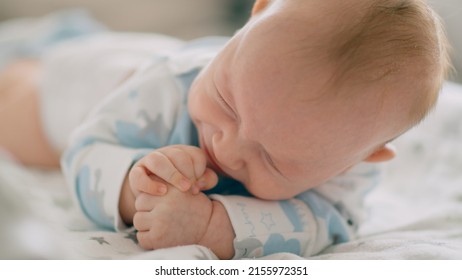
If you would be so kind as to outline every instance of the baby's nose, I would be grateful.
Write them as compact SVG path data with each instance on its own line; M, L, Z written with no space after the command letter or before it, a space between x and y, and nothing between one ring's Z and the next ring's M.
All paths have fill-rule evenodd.
M230 134L226 135L222 133L218 133L214 139L214 148L215 156L219 164L225 167L234 171L238 170L242 168L245 162L242 153L243 150L240 141L235 136Z

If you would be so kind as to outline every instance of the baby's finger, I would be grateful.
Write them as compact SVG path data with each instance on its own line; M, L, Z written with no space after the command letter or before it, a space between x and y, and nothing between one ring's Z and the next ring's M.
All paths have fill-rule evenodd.
M150 212L136 212L134 216L133 217L133 226L136 230L141 231L147 231L153 228L154 215Z
M182 145L178 145L178 147L188 153L192 159L194 171L194 178L196 179L200 178L204 174L207 164L207 159L204 151L199 148L194 146Z
M138 239L138 245L140 245L142 249L151 250L159 248L156 245L156 240L158 240L158 237L155 236L154 237L152 232L148 230L149 231L138 231L136 234L136 239Z
M153 243L154 243L150 234L150 231L138 231L137 233L137 237L138 243L142 248L147 250L151 250L155 248Z
M139 231L146 231L150 229L152 223L151 220L151 212L136 212L133 218L133 226Z
M155 175L149 175L150 183L148 184L139 185L141 186L138 188L140 192L143 192L148 194L157 196L161 196L166 194L168 189L167 184Z
M159 149L158 151L166 156L178 171L190 180L190 182L194 182L197 178L194 167L193 155L191 155L187 149L183 149L181 145L176 145L174 146L170 146L163 149Z
M143 165L151 172L168 183L174 186L183 191L188 190L191 186L190 180L186 177L177 169L166 155L158 151L155 151L150 154L141 160Z
M136 198L135 203L135 207L136 211L152 211L155 207L158 202L158 199L163 199L158 197L142 193Z
M159 149L159 151L165 154L177 168L183 174L192 180L195 180L203 175L204 172L207 165L207 160L204 151L199 148L194 146L184 145L174 145Z
M200 192L198 191L202 191L211 189L217 185L218 181L218 176L215 171L207 167L204 173L195 183L193 187L193 194L196 194Z
M145 169L141 166L136 166L131 169L129 176L130 180L130 185L132 185L132 191L136 198L141 192L147 193L151 195L163 195L167 193L167 185L155 175L148 175Z
M154 175L148 175L145 169L141 166L134 166L130 172L129 177L131 188L133 193L136 197L142 192L147 193L153 195L163 195L167 193L167 185Z

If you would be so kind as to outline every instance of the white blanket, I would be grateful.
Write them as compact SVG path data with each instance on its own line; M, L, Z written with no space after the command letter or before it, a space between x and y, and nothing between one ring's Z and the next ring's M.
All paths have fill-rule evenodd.
M398 157L386 165L386 174L380 186L369 194L366 201L370 216L360 228L360 238L354 241L330 247L312 259L462 259L462 86L449 83L445 86L436 110L420 125L397 140ZM86 219L71 199L61 174L55 171L46 171L26 168L0 155L0 258L33 258L58 259L62 258L83 259L215 259L214 254L202 246L186 246L153 251L145 251L139 248L133 235L104 231L97 228ZM276 254L264 258L269 259L300 259L290 254Z

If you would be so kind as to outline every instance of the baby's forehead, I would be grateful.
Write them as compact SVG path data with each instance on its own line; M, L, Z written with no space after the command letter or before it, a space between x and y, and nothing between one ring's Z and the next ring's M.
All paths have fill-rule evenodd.
M277 88L279 96L267 96L267 98L294 98L300 102L316 102L323 106L330 103L321 103L329 99L340 100L335 106L341 109L349 100L355 110L360 112L375 103L381 104L389 114L388 118L396 116L406 118L413 124L422 119L435 102L444 71L444 49L438 39L438 25L432 12L421 1L353 1L342 10L337 7L330 7L332 1L318 1L276 1L280 6L273 6L266 18L257 19L251 27L255 27L256 33L250 28L249 37L255 36L251 44L246 46L254 49L253 53L241 63L254 72L262 73L263 78L254 80L253 84L263 84L264 87L255 87L270 92ZM302 105L293 107L273 108L277 113L303 109ZM343 17L326 17L329 10L335 14L340 13ZM299 3L301 7L296 7L293 3ZM314 4L318 9L312 9Z

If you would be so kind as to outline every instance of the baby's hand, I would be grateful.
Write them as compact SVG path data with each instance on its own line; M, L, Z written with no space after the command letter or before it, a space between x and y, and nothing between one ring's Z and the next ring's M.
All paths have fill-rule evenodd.
M182 191L186 191L191 189L193 194L197 194L201 190L206 190L212 188L217 184L218 180L217 174L212 170L207 167L207 162L205 154L200 148L186 145L173 145L158 149L145 156L136 163L130 171L129 176L130 187L136 198L142 192L153 195L164 195L168 190L167 186L172 185Z
M190 192L182 192L175 188L171 187L166 195L160 197L142 193L136 198L135 206L137 211L133 220L134 227L138 230L137 236L140 246L146 249L157 249L182 245L199 244L206 233L211 219L213 208L212 201L205 194L201 193L195 195Z

